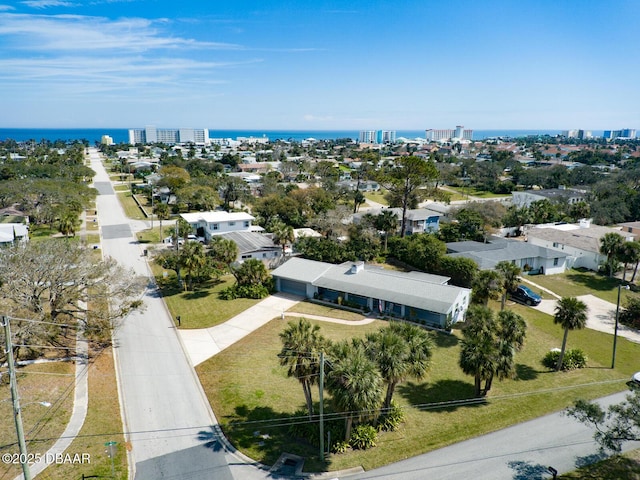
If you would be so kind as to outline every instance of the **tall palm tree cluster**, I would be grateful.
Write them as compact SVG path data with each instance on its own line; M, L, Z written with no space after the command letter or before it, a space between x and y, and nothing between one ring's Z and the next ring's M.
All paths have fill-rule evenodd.
M333 343L323 336L318 325L313 325L308 319L302 318L296 322L290 322L280 336L283 346L278 356L282 366L288 367L288 376L296 378L303 388L309 419L313 417L314 409L311 387L319 383L320 371L320 352L326 353L325 386L330 395L333 408L345 416L345 440L349 440L354 422L364 422L389 411L396 386L408 378L423 379L428 370L433 349L433 340L431 334L415 325L395 321L377 331L370 333L363 339L345 340Z
M497 315L485 305L474 305L468 310L461 348L459 364L464 373L474 376L475 392L476 397L485 396L491 388L494 378L502 379L515 377L516 372L515 363L515 353L523 347L526 331L526 323L521 316L509 310L501 310Z

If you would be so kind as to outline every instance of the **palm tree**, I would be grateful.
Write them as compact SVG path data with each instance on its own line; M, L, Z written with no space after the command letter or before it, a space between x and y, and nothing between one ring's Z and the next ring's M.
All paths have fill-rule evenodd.
M320 333L320 326L311 324L308 319L302 318L296 323L290 321L287 327L280 335L283 346L281 351L278 355L281 365L288 367L287 376L296 378L301 383L310 419L313 414L313 404L311 386L317 382L319 370L319 353L328 346L328 342Z
M501 302L501 310L504 310L506 301L507 294L513 291L518 287L519 277L522 271L520 267L509 261L502 261L495 265L495 270L499 272L502 276L502 284L503 288Z
M607 256L607 264L609 271L609 277L613 276L614 263L624 244L625 240L620 234L613 232L605 234L600 240L600 253Z
M393 395L397 384L409 377L420 379L424 378L429 366L433 348L433 342L431 336L424 330L418 326L402 322L391 322L388 326L367 335L366 349L371 359L376 362L381 375L387 386L383 407L385 411L390 408Z
M562 297L558 302L555 310L554 321L555 324L560 324L564 331L563 341L560 354L556 368L556 372L561 369L566 346L566 343L569 330L576 330L583 329L586 325L588 308L585 303L574 297Z
M640 259L640 243L636 241L625 241L618 252L618 256L621 262L622 261L624 265L622 281L625 282L626 280L626 274L628 267L630 263L637 263Z
M372 416L379 406L382 389L382 379L376 365L369 357L362 342L355 340L350 343L346 341L339 342L331 350L331 359L327 379L327 387L331 394L336 409L346 414L345 440L349 441L354 418L361 419Z
M59 232L67 237L70 235L75 236L76 228L79 224L79 220L77 214L71 211L65 211L58 220L57 224Z
M497 300L499 297L503 289L503 281L500 273L494 270L481 270L476 276L472 285L472 303L487 306L489 299Z
M283 253L283 257L285 254L285 248L287 244L292 244L295 240L295 236L293 227L282 222L277 222L274 226L272 231L274 235L275 242L281 246Z
M162 239L163 236L162 231L162 224L163 220L169 219L169 207L166 203L160 202L154 206L153 212L157 217L159 221L160 229L160 238Z
M386 209L374 218L374 224L375 228L385 233L385 244L384 242L385 254L387 251L388 238L391 232L392 233L396 231L398 223L398 219L395 213L391 209Z
M526 330L526 324L523 318L512 311L506 310L500 311L496 319L489 307L476 305L470 308L467 314L468 326L464 329L459 364L465 374L474 375L475 393L477 397L486 395L491 388L494 376L499 379L512 378L515 374L515 353L523 347ZM481 387L484 380L484 388Z
M212 257L214 260L224 264L229 270L231 264L237 260L239 252L239 249L236 243L229 239L226 239L215 235L210 241L208 255Z
M467 313L466 320L468 324L463 331L463 338L461 345L459 364L462 370L465 374L474 376L475 392L476 397L483 396L482 385L482 381L487 381L492 377L494 369L494 348L493 339L491 332L494 327L494 319L491 310L485 306L478 305L470 307Z
M521 349L524 344L526 332L526 322L521 316L510 310L502 310L498 313L497 324L497 331L494 337L496 343L495 356L494 373L488 381L484 392L490 391L492 380L494 375L500 380L507 378L512 378L516 375L515 357L515 353Z
M200 242L191 241L186 242L179 256L180 265L187 271L187 289L192 289L194 273L206 265L206 258L203 245Z

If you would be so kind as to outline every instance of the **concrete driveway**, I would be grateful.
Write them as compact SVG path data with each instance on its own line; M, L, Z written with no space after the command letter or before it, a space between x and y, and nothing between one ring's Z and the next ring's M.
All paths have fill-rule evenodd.
M576 297L585 303L588 308L587 328L607 333L614 334L615 322L616 305L601 299L591 294ZM633 342L640 343L640 333L625 326L620 324L618 330L618 335L624 337ZM554 298L553 300L542 300L540 304L534 308L550 315L554 315L557 302Z

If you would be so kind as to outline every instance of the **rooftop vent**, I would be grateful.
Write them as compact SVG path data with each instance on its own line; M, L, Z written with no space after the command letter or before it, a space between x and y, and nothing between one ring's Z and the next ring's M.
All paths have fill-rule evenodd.
M350 272L351 274L355 274L359 272L364 270L364 262L357 262L351 265Z

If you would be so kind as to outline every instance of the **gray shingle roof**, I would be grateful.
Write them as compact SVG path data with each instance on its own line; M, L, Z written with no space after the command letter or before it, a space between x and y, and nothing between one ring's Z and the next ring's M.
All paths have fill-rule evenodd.
M252 252L263 250L277 250L281 248L274 244L272 240L261 233L253 232L247 232L239 231L237 232L230 232L218 235L216 236L231 240L237 244L240 254L246 254Z
M561 251L546 248L521 241L496 238L487 243L468 241L447 243L447 249L450 253L450 257L462 257L469 258L475 261L481 269L489 269L494 268L497 263L504 260L509 261L530 258L563 258L569 256Z
M392 271L381 268L366 266L356 273L352 273L353 262L349 262L339 265L335 265L298 258L293 258L272 272L272 276L310 283L316 286L405 305L443 314L448 313L461 292L468 292L468 289L444 284L449 278L418 272L402 272Z

